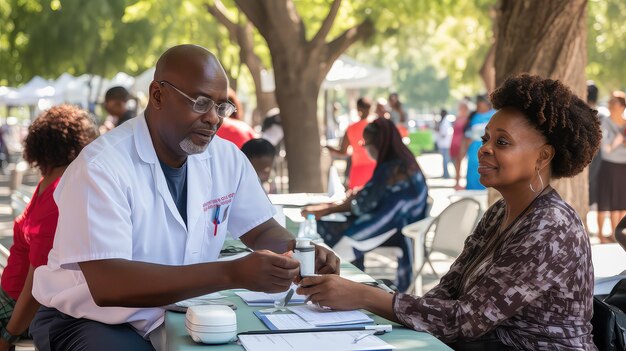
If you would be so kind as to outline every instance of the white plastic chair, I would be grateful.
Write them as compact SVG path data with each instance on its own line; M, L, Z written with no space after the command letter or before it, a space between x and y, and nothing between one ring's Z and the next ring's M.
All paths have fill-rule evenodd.
M5 246L0 244L0 276L1 276L4 269L7 266L9 254L11 252Z
M455 258L459 256L463 249L465 240L472 232L482 215L481 206L479 202L471 198L464 198L447 206L437 217L429 217L425 219L403 227L402 233L413 240L415 257L414 262L413 283L407 291L414 292L421 295L421 275L425 265L428 263L436 277L438 277L430 258L431 252L440 252L450 257ZM433 233L432 243L426 248L425 239L429 232Z

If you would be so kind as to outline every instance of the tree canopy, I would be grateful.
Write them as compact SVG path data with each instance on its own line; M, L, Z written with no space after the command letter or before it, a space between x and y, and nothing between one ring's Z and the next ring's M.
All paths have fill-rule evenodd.
M206 10L207 0L118 0L96 1L66 0L5 0L0 2L0 70L0 85L19 85L38 75L53 79L64 72L73 74L92 73L109 77L119 71L135 74L153 65L156 58L166 47L183 42L197 43L217 52L233 79L242 77L238 46L228 36L228 32ZM330 39L365 18L372 19L376 28L374 37L351 48L348 53L367 63L382 65L392 68L395 82L393 89L399 91L403 100L417 107L425 107L444 103L484 89L478 73L492 40L492 19L490 12L497 0L394 1L382 0L346 0L341 3L337 19L329 32ZM613 89L623 89L626 70L623 60L626 55L626 24L620 16L626 11L626 3L620 0L588 0L588 54L587 77L600 86L603 96ZM331 0L295 0L295 5L302 16L308 40L317 31L327 13ZM255 50L267 68L272 66L267 45L258 33L254 33ZM223 0L236 21L243 17L232 0Z

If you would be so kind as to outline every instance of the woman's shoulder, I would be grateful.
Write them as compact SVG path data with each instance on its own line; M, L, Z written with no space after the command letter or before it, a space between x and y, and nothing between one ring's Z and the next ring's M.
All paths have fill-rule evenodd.
M530 211L539 213L550 218L557 219L576 220L581 221L577 213L567 202L562 199L556 190L552 189L551 190L538 198L535 207Z

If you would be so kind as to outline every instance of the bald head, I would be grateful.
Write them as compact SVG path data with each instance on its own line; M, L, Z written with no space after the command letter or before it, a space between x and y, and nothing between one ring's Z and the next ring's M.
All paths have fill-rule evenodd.
M173 47L164 52L157 62L155 71L154 80L158 82L164 80L168 81L181 79L186 80L193 78L198 79L213 79L221 76L225 77L225 73L219 61L211 52L200 46L189 44L186 44Z
M228 80L223 68L217 58L203 47L192 45L179 45L169 49L158 59L154 76L154 81L150 84L149 101L145 111L146 119L156 153L160 160L173 167L179 167L188 155L204 152L222 122L215 106L227 102ZM208 108L208 111L197 108L197 104Z

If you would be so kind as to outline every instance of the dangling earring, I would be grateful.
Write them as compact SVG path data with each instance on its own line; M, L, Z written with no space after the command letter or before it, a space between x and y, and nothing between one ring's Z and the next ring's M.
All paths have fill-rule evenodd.
M539 172L539 170L538 168L536 169L537 173L540 183L541 184L539 189L536 190L533 188L532 181L529 183L530 190L534 193L539 192L537 191L543 190L544 186L544 183L541 176Z

